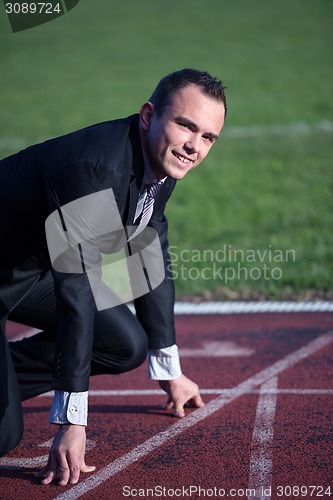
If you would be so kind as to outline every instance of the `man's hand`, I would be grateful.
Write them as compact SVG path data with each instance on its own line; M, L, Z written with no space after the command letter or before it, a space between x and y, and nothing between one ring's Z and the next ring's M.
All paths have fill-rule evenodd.
M184 407L187 403L194 407L200 408L204 406L204 404L200 395L198 385L189 379L184 375L182 375L174 380L160 381L158 382L160 386L168 395L168 399L165 408L169 409L173 408L174 416L181 418L185 416Z
M95 470L95 466L87 466L85 463L85 455L86 437L85 426L77 425L61 425L55 437L50 451L47 465L34 475L38 477L44 477L41 484L49 484L59 476L60 478L59 485L75 484L79 481L80 472L91 472Z

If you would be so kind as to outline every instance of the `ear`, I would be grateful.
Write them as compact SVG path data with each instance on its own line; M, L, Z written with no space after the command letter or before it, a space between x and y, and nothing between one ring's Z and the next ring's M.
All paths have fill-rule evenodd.
M140 124L142 128L142 129L147 131L149 130L152 119L155 113L154 105L150 102L148 101L143 104L140 110Z

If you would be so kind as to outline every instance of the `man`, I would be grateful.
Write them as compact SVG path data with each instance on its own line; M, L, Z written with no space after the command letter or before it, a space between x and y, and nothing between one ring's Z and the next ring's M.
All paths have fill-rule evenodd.
M19 443L23 432L21 401L53 389L55 393L50 414L50 422L59 425L47 464L38 474L44 477L42 484L49 484L59 475L61 485L77 483L81 472L95 470L85 464L85 450L89 377L93 374L126 372L139 366L149 353L149 374L168 395L167 408L173 408L175 416L184 417L184 404L189 402L198 407L203 406L198 387L181 372L174 330L174 290L168 253L167 226L164 209L177 181L199 165L206 156L222 130L226 111L226 100L222 83L205 72L186 69L169 74L161 80L150 99L141 107L140 114L92 126L29 148L3 160L0 165L0 233L2 237L0 248L0 370L0 457ZM101 271L100 259L105 233L112 252L121 245L128 247L140 239L147 224L158 235L163 265L163 276L145 293L134 294L135 315L121 302L99 307L92 273ZM5 339L5 324L8 318L39 329L40 333L18 342L7 343Z

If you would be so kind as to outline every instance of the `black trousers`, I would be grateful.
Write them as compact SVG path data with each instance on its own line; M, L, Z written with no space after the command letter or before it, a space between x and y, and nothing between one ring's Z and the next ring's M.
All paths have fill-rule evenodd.
M56 308L52 274L47 271L32 287L29 291L6 316L2 313L0 340L0 456L4 455L19 443L22 437L23 431L23 422L21 401L49 391L52 387L52 378L54 355ZM91 375L102 374L117 374L129 371L139 366L145 360L148 350L147 338L145 332L136 318L125 304L116 307L96 312L95 316L93 348L91 366ZM16 322L41 330L41 332L31 337L21 340L7 343L5 336L5 324L7 318ZM17 286L14 293L20 294L20 286Z

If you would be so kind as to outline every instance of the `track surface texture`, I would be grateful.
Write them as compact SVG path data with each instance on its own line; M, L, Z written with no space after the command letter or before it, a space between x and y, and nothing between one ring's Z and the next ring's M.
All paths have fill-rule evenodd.
M199 384L205 404L203 409L187 409L185 419L177 419L162 408L165 400L156 383L147 380L147 364L132 372L118 376L98 376L92 379L90 388L87 463L96 466L96 472L82 476L78 485L63 487L54 484L43 487L33 473L45 463L55 428L47 422L52 394L45 395L24 402L25 434L19 446L0 460L0 500L60 499L99 499L122 500L126 498L179 498L184 499L219 498L254 499L333 498L333 316L332 312L301 312L263 313L177 315L176 322L183 372ZM9 323L7 335L11 338L33 333L19 325Z

